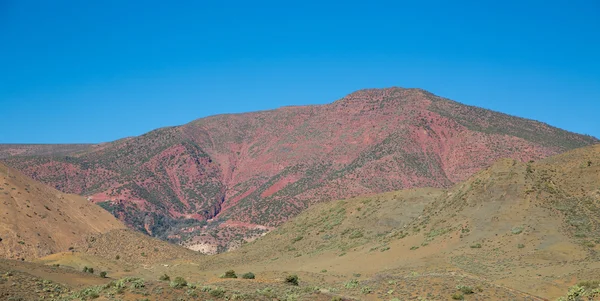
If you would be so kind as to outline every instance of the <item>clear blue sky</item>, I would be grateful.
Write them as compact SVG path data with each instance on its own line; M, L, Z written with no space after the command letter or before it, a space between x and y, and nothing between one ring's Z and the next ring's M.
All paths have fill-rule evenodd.
M350 1L124 1L0 0L0 143L50 143L101 142L144 133L158 127L182 124L207 115L268 109L280 106L329 103L357 89L389 86L418 87L458 101L546 122L572 131L600 136L600 0L544 1Z

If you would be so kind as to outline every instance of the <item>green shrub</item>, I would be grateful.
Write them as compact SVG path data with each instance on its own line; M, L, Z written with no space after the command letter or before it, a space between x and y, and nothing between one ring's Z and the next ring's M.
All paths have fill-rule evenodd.
M479 243L473 245L471 245L470 248L480 248L483 246Z
M194 298L197 298L198 296L197 292L193 289L188 289L186 292L187 295Z
M187 286L187 281L182 277L176 277L170 284L171 287L176 288L182 288Z
M143 279L139 278L128 278L128 279L131 284L130 288L135 289L137 289L145 287L145 283Z
M227 271L219 277L222 278L238 278L234 270L229 270Z
M98 293L94 292L90 292L88 295L89 298L91 299L95 299L100 297L100 295Z
M86 266L85 265L82 271L84 272L91 273L93 274L94 273L94 269L93 268L89 268Z
M165 281L170 281L170 276L166 275L168 274L164 274L158 278L160 279L158 280Z
M297 287L298 283L298 276L296 275L289 275L285 278L285 282L289 284L296 285Z
M353 279L349 281L344 284L344 287L350 289L358 287L359 283L358 280L354 279Z
M100 277L103 278L107 278L107 272L103 271L101 272L100 273Z
M525 245L523 244L518 244L518 248L521 249L525 247Z
M522 233L524 229L522 226L515 226L517 227L513 227L511 231L513 235L514 234L516 235Z
M598 281L583 281L574 286L570 287L566 296L558 298L559 301L570 301L577 300L575 301L584 300L597 300L594 298L600 297L600 289Z
M471 287L462 285L458 285L456 288L464 294L473 294L474 292L474 291Z
M242 275L243 280L244 279L255 279L255 275L251 272L249 272Z
M460 293L455 293L451 296L453 300L464 300L464 296Z
M217 287L218 288L213 288L209 293L212 297L219 298L220 298L224 297L225 293L225 290L221 288Z
M361 290L362 293L365 294L370 294L372 291L373 290L369 287L363 287Z

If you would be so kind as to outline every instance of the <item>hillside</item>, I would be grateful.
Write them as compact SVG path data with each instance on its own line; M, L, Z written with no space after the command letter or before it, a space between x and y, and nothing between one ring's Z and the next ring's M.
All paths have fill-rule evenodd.
M568 152L537 162L521 163L511 159L504 159L449 189L413 189L326 203L314 206L271 233L232 252L205 258L200 267L207 270L230 267L243 270L260 268L301 271L312 277L319 274L338 275L337 288L347 296L377 300L432 295L431 300L447 300L457 285L468 281L483 282L486 289L464 299L485 300L553 300L566 293L568 287L578 282L600 280L600 144ZM361 296L360 287L368 286L377 296ZM344 285L353 278L358 280L357 289L349 289ZM493 288L499 289L505 297L489 292ZM425 283L437 283L437 287L422 286ZM416 280L418 288L429 287L417 290L410 282Z
M67 154L85 151L93 147L93 145L85 144L0 144L0 159L15 156L32 156L55 155Z
M51 255L38 261L51 266L60 265L63 274L89 266L105 271L113 278L140 277L146 280L146 288L126 290L118 294L152 300L180 297L190 300L218 299L270 300L552 300L565 295L571 286L579 284L573 291L597 289L600 278L599 238L600 185L600 145L575 150L539 161L522 163L511 159L502 159L463 182L447 189L425 188L404 190L316 204L269 233L230 252L212 256L201 256L157 240L125 230L118 230L98 236L70 252ZM158 280L165 275L185 278L190 285L181 289L167 286L168 282ZM115 290L111 286L95 287L100 296L115 296ZM299 275L299 286L286 284L284 279L291 274ZM229 270L235 270L239 278L232 279L218 277ZM241 274L252 271L257 279L242 279ZM115 259L120 253L127 257Z
M89 202L82 197L63 193L33 180L15 170L0 163L0 257L5 258L30 260L50 254L67 250L83 237L126 227L110 214L95 204Z
M318 106L286 107L270 111L207 117L182 126L159 129L140 136L67 152L57 152L52 155L14 156L3 160L33 178L63 191L88 196L131 227L160 238L182 243L193 249L219 251L239 245L244 238L257 237L317 202L416 187L448 187L467 178L501 158L511 158L521 162L536 160L571 149L597 143L597 138L570 133L545 124L461 104L418 89L389 88L358 91L330 104Z

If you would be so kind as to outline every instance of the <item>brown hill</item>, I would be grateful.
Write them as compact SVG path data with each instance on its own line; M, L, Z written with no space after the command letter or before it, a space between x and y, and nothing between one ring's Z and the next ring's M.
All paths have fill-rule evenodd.
M63 193L33 180L15 170L0 163L0 257L29 260L56 252L65 251L70 247L74 246L75 242L91 234L103 233L113 229L125 228L123 224L103 209L96 205L87 201L82 197Z
M88 196L132 227L161 238L181 242L192 248L199 249L208 244L219 245L221 251L225 245L237 245L245 237L259 235L295 215L316 202L415 187L449 187L502 158L511 158L521 162L536 160L574 148L597 143L597 138L570 133L545 124L457 103L418 89L389 88L357 91L331 104L318 106L288 107L270 111L207 117L182 126L159 129L138 137L124 139L65 154L11 157L4 161L30 176L63 191Z
M97 256L127 265L151 264L178 259L186 259L190 260L197 259L203 255L189 249L147 236L136 231L125 229L118 229L106 233L89 236L86 240L75 246L74 251Z
M503 159L461 183L447 189L424 188L385 193L317 204L268 234L231 252L212 256L185 255L190 251L129 231L119 230L99 235L76 247L74 252L52 255L40 261L52 265L59 264L66 274L79 270L84 265L108 272L111 277L140 277L146 280L145 287L133 287L131 278L124 279L126 290L118 290L118 284L88 288L79 292L70 292L67 297L96 292L100 298L146 298L153 300L176 298L190 299L297 300L487 300L552 300L566 293L570 286L579 282L578 291L590 292L599 285L600 271L598 220L600 208L600 145L575 150L536 162L523 163L510 159ZM184 277L190 285L182 289L157 280L166 273L171 278ZM284 279L293 273L299 276L299 286L286 284ZM232 279L218 277L229 270L234 270L240 278ZM244 279L240 276L246 272L254 272L256 280ZM127 254L124 260L112 258L119 254ZM18 263L13 263L15 269L24 270ZM149 250L146 257L137 252ZM48 274L54 280L61 275ZM31 266L32 271L42 269ZM180 252L173 256L168 252Z
M449 300L457 285L464 285L469 280L484 282L488 288L500 289L504 296L475 291L473 298L481 300L542 300L537 297L553 299L565 294L569 286L582 281L583 285L597 285L600 275L600 144L572 151L537 162L522 163L511 159L504 159L449 189L423 189L407 190L326 203L314 206L266 236L229 253L207 257L201 264L202 269L225 269L229 267L242 270L266 268L319 274L326 269L328 274L342 275L338 289L346 295L361 298L361 290L344 287L348 280L358 278L357 288L367 286L379 295L369 299L385 299L414 297L432 294L435 300ZM439 288L417 286L420 293L414 294L415 287L408 282L420 278L421 283L438 281Z

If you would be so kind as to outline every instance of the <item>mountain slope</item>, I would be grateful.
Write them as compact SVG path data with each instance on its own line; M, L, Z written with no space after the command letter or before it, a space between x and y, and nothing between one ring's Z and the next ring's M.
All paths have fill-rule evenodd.
M182 126L159 129L138 137L124 139L64 155L10 157L4 161L29 175L62 191L89 196L130 226L158 237L185 242L190 247L239 241L244 236L260 234L317 202L373 193L424 186L443 188L463 180L501 158L507 157L522 161L536 160L574 148L597 143L595 138L571 133L537 122L460 104L418 89L389 88L361 90L328 105L282 108L270 111L207 117Z
M29 156L52 155L66 154L78 152L83 151L90 149L93 145L85 144L55 144L57 145L49 144L0 144L0 159L9 157L14 156Z
M118 229L126 227L110 214L98 206L87 201L82 197L63 193L39 183L0 163L0 257L29 260L56 252L65 251L83 237L92 234L103 233L113 229Z
M600 271L599 238L600 186L600 145L575 150L539 161L523 163L512 159L502 159L464 181L446 189L428 188L411 189L316 204L269 233L230 252L213 256L204 256L128 230L117 230L101 235L93 235L71 252L52 255L37 261L52 266L52 273L41 273L51 268L16 261L0 263L0 269L21 271L3 277L12 282L25 276L24 270L63 283L63 274L80 283L76 274L84 265L108 273L109 277L138 277L146 280L139 286L116 285L139 278L123 278L110 285L88 288L80 292L97 292L97 297L109 299L117 294L124 299L199 298L262 300L401 300L552 300L566 293L569 287L577 283L588 291L599 287ZM162 279L183 277L189 284L181 289ZM292 274L300 276L298 286L288 284L283 279ZM25 295L25 290L13 285L6 296ZM237 272L237 279L218 277L229 269ZM239 276L251 271L256 279L245 279Z
M206 257L200 264L202 269L233 267L240 270L256 268L266 265L273 269L294 270L317 274L326 268L328 274L345 276L338 284L340 291L361 298L359 289L349 290L345 283L353 278L361 277L358 286L368 286L379 296L372 299L389 299L408 296L416 290L414 286L399 285L419 277L424 282L438 277L445 293L432 299L448 300L456 286L469 280L485 281L486 286L505 288L520 296L511 298L488 294L489 287L476 293L471 298L489 300L545 300L533 296L540 296L552 300L564 294L569 286L580 281L600 280L600 144L572 151L537 162L522 163L511 159L501 160L463 182L448 189L412 189L325 203L314 206L265 236L228 253ZM427 287L420 295L440 293L433 287Z

